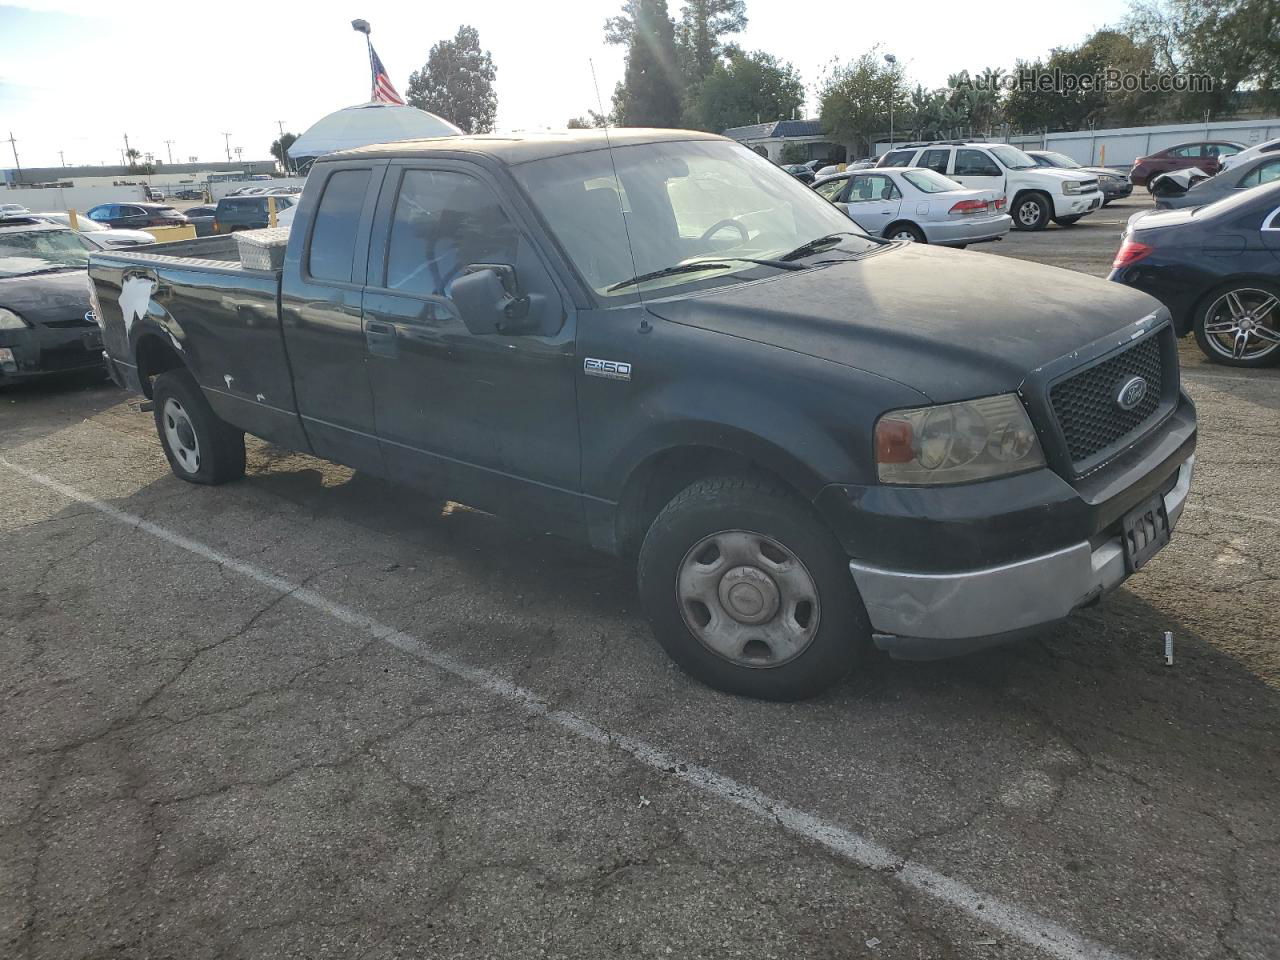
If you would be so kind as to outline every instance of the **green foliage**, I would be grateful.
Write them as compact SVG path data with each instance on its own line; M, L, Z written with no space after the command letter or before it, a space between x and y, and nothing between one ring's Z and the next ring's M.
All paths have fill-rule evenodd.
M566 129L590 129L593 125L584 118L582 117L575 117L568 120L566 124Z
M669 15L666 0L628 0L622 15L614 18L606 24L608 42L620 42L614 38L626 37L628 45L624 78L617 86L613 99L614 113L620 126L672 127L679 126L683 85L675 48L673 21Z
M762 51L747 53L733 47L724 60L717 61L687 105L684 121L691 127L718 133L731 127L792 117L804 102L804 88L800 77L792 65Z
M885 63L877 45L845 65L835 62L829 67L819 88L819 111L824 129L837 141L853 145L857 149L861 143L870 147L873 136L890 128L890 103L896 116L900 114L908 105L901 65Z
M788 142L783 145L780 156L780 162L785 165L794 164L800 164L805 162L809 159L805 147L798 143L792 142Z
M292 133L284 133L280 138L273 141L270 147L270 154L285 167L288 168L290 163L287 152L289 148L297 139L297 135Z
M432 47L424 67L410 76L406 99L410 105L436 114L450 121L468 133L486 133L492 131L496 114L497 100L494 84L496 69L489 53L480 48L478 32L474 27L462 25L452 40L441 41Z
M746 28L747 18L744 0L687 0L682 11L682 18L675 30L677 50L690 88L694 89L709 75L727 51L723 38L728 35L739 33Z

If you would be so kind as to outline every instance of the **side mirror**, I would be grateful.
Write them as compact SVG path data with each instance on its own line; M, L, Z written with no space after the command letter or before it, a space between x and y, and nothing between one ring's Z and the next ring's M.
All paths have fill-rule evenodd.
M463 274L453 281L450 291L450 295L468 331L475 335L519 335L537 332L539 326L530 296L516 296L517 287L514 267L498 264L471 264L465 268Z

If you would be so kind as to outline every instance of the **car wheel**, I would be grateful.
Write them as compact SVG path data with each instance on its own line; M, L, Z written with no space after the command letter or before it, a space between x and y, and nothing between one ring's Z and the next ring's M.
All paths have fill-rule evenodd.
M644 539L637 562L640 599L659 642L680 668L705 684L730 693L773 700L797 700L813 696L846 677L871 639L869 625L840 544L809 506L776 481L757 476L727 476L697 481L672 499L653 522Z
M919 243L927 243L927 239L922 231L914 224L904 222L894 224L886 229L884 235L889 240L908 240Z
M1058 217L1053 217L1054 222L1062 226L1070 226L1075 224L1083 218L1083 215L1072 215L1074 216Z
M154 381L152 393L154 417L162 447L175 475L188 482L213 485L225 483L243 476L245 469L244 434L216 416L191 374L185 368L164 372Z
M1242 281L1216 289L1202 301L1194 319L1194 333L1200 349L1212 362L1241 367L1263 367L1280 362L1280 289L1252 281Z
M1035 193L1027 193L1018 198L1015 204L1013 223L1015 229L1023 231L1038 231L1044 229L1050 219L1052 212L1050 201L1043 194Z

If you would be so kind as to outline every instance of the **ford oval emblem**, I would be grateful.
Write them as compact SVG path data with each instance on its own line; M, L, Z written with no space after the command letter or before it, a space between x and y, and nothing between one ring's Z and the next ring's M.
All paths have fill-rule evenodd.
M1137 407L1146 395L1148 385L1146 380L1140 376L1135 376L1122 384L1115 399L1117 404L1122 410L1130 411Z

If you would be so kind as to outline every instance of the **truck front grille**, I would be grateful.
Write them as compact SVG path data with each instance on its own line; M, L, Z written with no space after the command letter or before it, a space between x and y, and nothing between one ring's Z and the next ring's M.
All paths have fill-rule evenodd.
M1079 470L1100 455L1139 434L1146 427L1153 426L1165 393L1164 373L1160 337L1153 334L1119 354L1069 377L1051 387L1049 397L1051 407L1064 436L1072 463ZM1124 410L1117 400L1122 386L1136 376L1146 380L1146 393L1132 410Z

